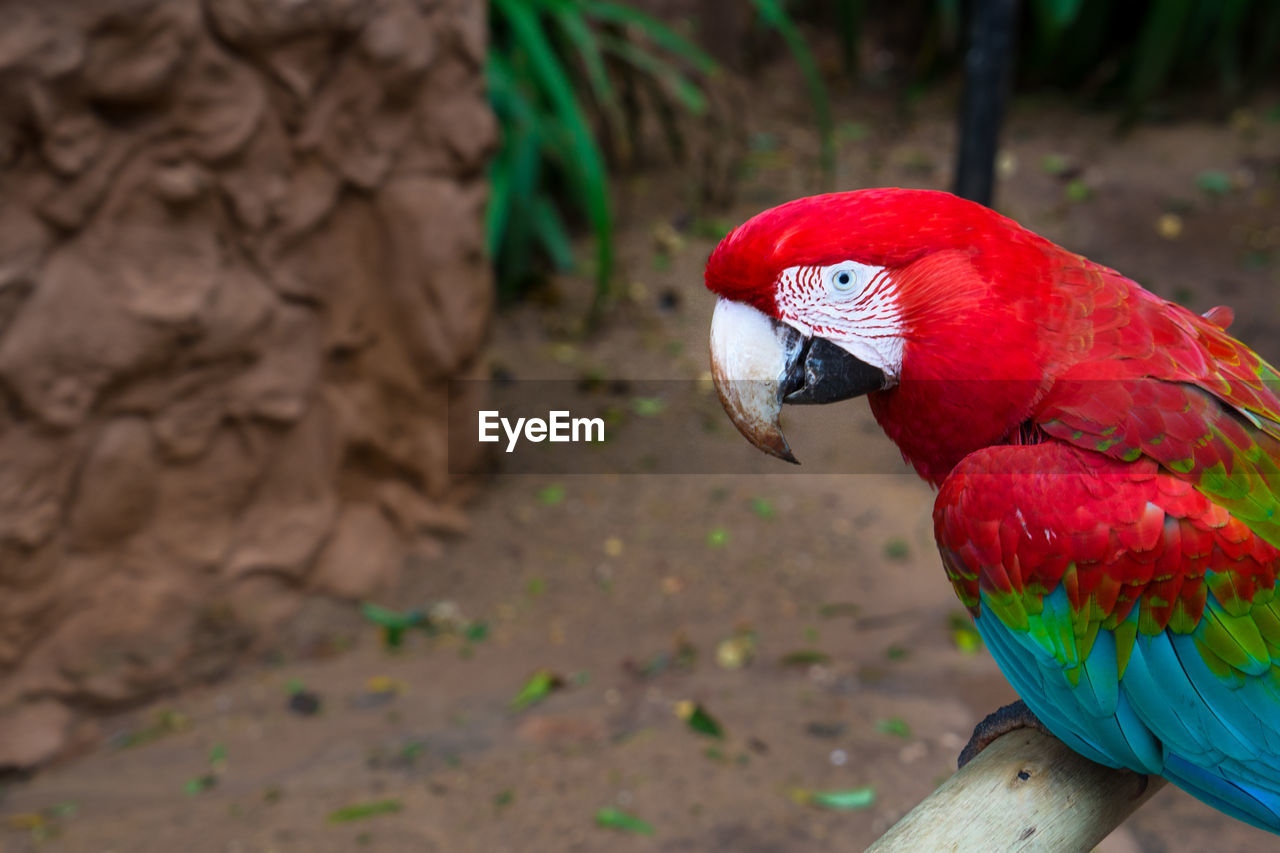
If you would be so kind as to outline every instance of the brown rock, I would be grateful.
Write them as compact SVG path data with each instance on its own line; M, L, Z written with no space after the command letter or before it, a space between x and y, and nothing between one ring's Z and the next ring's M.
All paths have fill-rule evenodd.
M4 436L0 443L0 543L8 542L30 549L40 546L52 537L60 519L70 484L74 461L65 442L52 435L27 427L11 427L0 432ZM8 573L0 569L0 583L14 581L4 576Z
M87 94L94 99L111 103L137 103L156 99L175 81L182 65L189 57L200 12L194 3L149 1L145 3L131 2L107 13L94 25L82 74Z
M385 187L376 201L389 239L388 297L398 319L400 336L409 346L423 380L435 380L454 373L473 358L486 334L492 309L492 288L487 285L486 273L475 261L482 251L479 234L472 224L482 211L485 195L482 189L461 188L453 182L435 178L406 177Z
M103 426L79 473L68 519L68 539L70 547L83 551L99 550L136 532L146 525L154 512L156 503L158 464L154 456L151 432L142 418L119 418Z
M186 137L191 152L201 159L212 163L231 157L246 145L260 126L266 106L267 96L259 76L255 71L227 56L211 44L202 42L192 60L191 82L180 90L173 112L173 120Z
M434 533L455 536L462 535L469 531L470 527L467 517L458 507L432 501L410 486L399 480L385 480L377 486L379 504L400 529L407 534Z
M311 578L316 589L342 598L360 599L391 586L397 578L405 551L402 541L376 505L352 503L343 510L333 538L326 547Z
M319 377L322 353L320 349L321 333L320 319L314 310L283 305L274 312L270 325L261 332L262 354L257 363L238 377L231 390L231 412L241 416L254 416L281 423L297 421L306 410L314 396Z
M465 0L60 0L44 4L9 2L0 19L0 536L0 766L47 761L80 728L67 710L125 706L188 681L219 676L297 612L309 596L362 597L393 582L403 566L438 551L437 538L466 528L458 504L469 463L446 452L451 378L477 371L492 298L482 247L483 167L494 137L483 86L485 6Z
M55 757L67 742L73 719L72 711L56 700L47 699L7 709L0 713L0 768L25 768L45 762Z
M300 580L331 532L339 507L336 484L339 460L332 414L326 405L316 404L295 427L282 434L278 429L271 445L268 471L253 496L252 503L240 516L235 535L235 546L223 569L225 576L234 577L255 572L271 572Z
M219 36L237 47L252 48L277 44L299 37L318 33L340 35L355 33L376 10L375 5L365 0L315 0L302 4L292 0L204 0L205 11Z

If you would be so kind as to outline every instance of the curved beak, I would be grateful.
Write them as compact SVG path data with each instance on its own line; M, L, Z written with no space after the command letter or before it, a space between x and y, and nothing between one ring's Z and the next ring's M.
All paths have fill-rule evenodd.
M710 341L712 378L721 403L734 425L755 447L771 455L798 464L781 429L780 418L782 403L817 404L833 402L858 396L886 387L885 373L825 339L808 337L749 305L721 298L716 305L711 326Z

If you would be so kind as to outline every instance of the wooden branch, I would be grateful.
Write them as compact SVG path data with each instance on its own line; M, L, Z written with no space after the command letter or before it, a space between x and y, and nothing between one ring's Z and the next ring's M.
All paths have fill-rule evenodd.
M1105 767L1078 755L1057 739L1033 729L1019 729L1001 736L906 815L865 852L870 853L918 853L922 851L949 851L953 853L991 853L1045 851L1064 853L1089 851L1166 783L1165 779Z

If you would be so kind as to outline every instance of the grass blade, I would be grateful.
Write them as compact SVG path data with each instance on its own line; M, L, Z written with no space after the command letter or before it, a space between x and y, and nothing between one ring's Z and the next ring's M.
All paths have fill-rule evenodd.
M573 246L562 218L552 201L544 194L540 194L532 200L532 218L535 235L556 269L562 271L572 270L575 265Z
M1131 123L1137 116L1140 109L1162 86L1166 81L1188 20L1193 10L1193 0L1153 0L1142 25L1129 79L1126 123Z
M806 83L814 110L821 146L822 168L830 174L834 171L834 149L830 99L824 82L815 60L804 39L778 0L751 0L757 12L765 23L777 31L784 41L801 71Z
M657 19L638 10L621 4L594 0L586 0L580 4L585 15L597 20L634 28L642 33L660 48L692 64L700 74L711 76L718 72L718 65L711 56L691 42L678 34Z
M609 184L600 149L588 125L570 79L555 53L536 13L522 0L493 0L493 6L504 16L517 42L528 58L530 74L537 82L571 142L572 156L563 160L576 193L576 200L583 209L596 238L596 291L592 314L598 311L609 291L613 261L613 228Z
M706 113L708 105L706 97L698 86L683 75L678 68L643 50L622 38L601 35L600 40L610 53L625 61L649 76L659 81L667 92L681 102L685 109L695 115L700 116Z

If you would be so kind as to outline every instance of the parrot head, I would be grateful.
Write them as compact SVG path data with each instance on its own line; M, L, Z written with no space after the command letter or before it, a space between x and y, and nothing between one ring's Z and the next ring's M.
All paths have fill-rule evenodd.
M1053 255L1066 252L987 208L938 191L875 189L807 197L760 213L729 233L708 258L705 285L719 295L710 334L712 376L722 404L739 431L760 450L796 462L779 423L782 404L827 403L867 394L877 420L923 477L936 483L966 454L1020 428L1046 385L1055 345L1045 330L1066 325L1051 291Z

